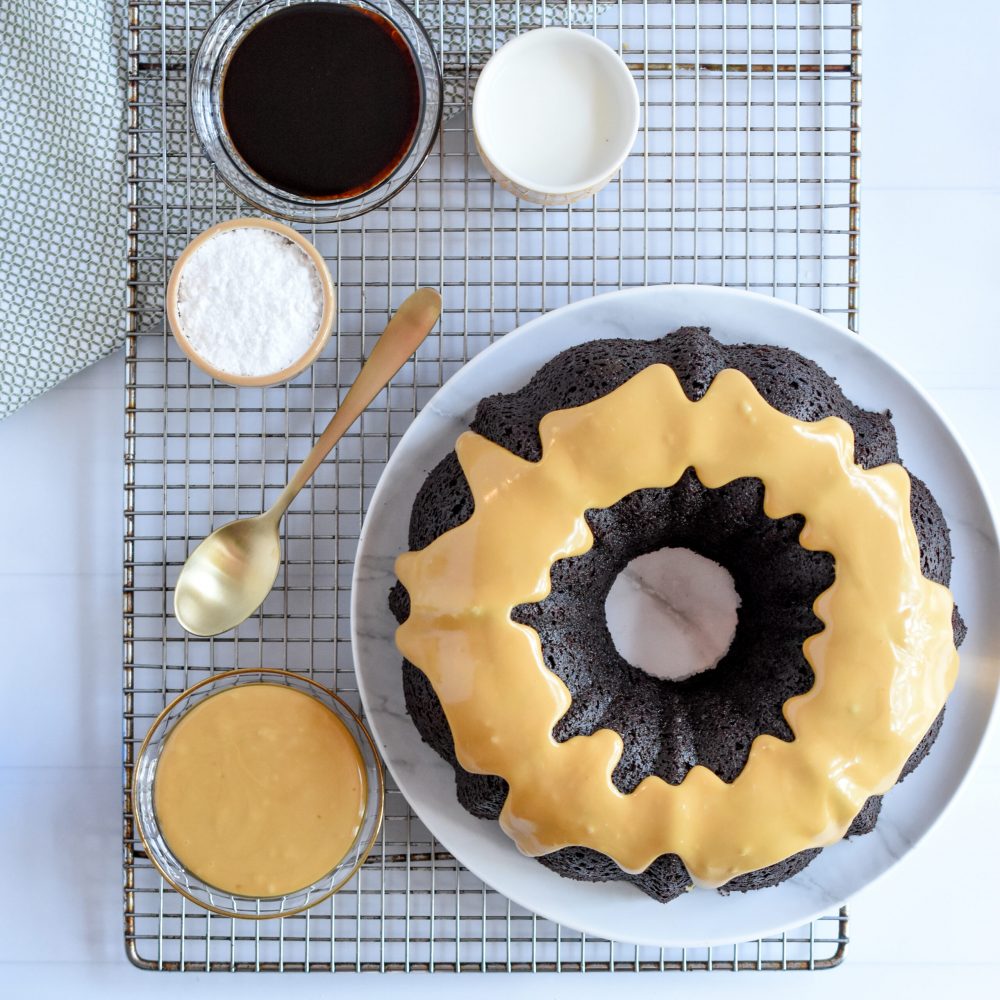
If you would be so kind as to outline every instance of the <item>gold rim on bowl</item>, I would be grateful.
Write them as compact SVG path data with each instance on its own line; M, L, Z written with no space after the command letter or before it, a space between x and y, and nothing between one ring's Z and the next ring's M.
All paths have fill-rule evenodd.
M310 678L280 668L242 668L226 671L203 679L185 690L164 707L150 727L140 746L133 765L128 793L129 804L139 838L147 857L162 878L183 897L201 908L221 916L240 919L261 920L292 916L320 904L338 892L358 873L369 855L381 830L384 814L384 773L379 755L369 730L360 717L339 695ZM268 677L286 679L305 686L303 693L322 701L317 695L330 699L364 737L365 745L358 744L364 760L366 748L370 752L372 769L376 778L377 791L374 823L353 865L329 888L300 905L264 913L245 912L226 908L197 897L166 870L159 857L159 849L152 846L153 836L145 829L141 810L136 807L136 780L142 769L144 758L151 741L177 707L204 688L243 677L255 677L265 684ZM225 892L209 885L177 861L178 867L212 893L245 901L250 904L283 900L284 896L254 897ZM307 886L297 892L308 892L313 887Z
M193 239L175 261L167 287L165 302L167 318L173 337L185 355L204 372L214 379L231 385L245 387L262 387L276 385L293 379L314 362L326 345L332 332L335 309L335 295L332 280L324 259L312 243L290 227L273 220L240 217L221 222L209 228ZM304 252L314 266L321 286L323 301L323 309L316 335L306 352L290 365L278 372L255 376L244 376L222 370L211 364L194 349L184 334L178 311L178 293L184 266L196 250L209 240L223 233L243 228L256 228L272 232L291 242Z

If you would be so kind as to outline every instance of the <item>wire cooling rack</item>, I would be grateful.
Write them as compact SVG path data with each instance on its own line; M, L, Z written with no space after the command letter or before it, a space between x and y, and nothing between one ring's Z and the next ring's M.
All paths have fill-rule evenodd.
M413 418L442 382L490 341L546 310L625 285L697 282L732 285L769 293L833 315L857 329L860 4L851 0L755 0L594 3L439 0L414 4L435 38L446 78L446 119L438 144L417 178L390 206L338 227L304 227L331 267L339 298L335 340L310 370L287 386L258 390L217 385L191 366L168 335L163 309L164 284L177 254L203 227L248 211L215 177L192 135L185 90L192 53L220 4L207 0L128 0L128 315L126 364L123 773L125 943L130 960L143 968L169 970L611 970L825 968L841 962L847 942L846 909L774 938L707 949L653 949L597 940L532 915L485 886L438 845L389 782L383 835L357 878L328 902L299 916L256 924L207 914L164 886L137 839L128 796L136 747L167 700L210 672L237 667L278 666L313 677L359 708L349 637L349 582L362 516L386 459ZM641 135L619 178L595 198L567 208L543 209L518 202L491 183L476 156L465 109L482 63L510 33L545 22L594 32L622 54L634 72L643 104ZM187 636L171 616L172 586L191 543L231 518L258 513L308 450L394 307L421 283L441 288L446 306L439 327L343 441L285 517L285 564L264 608L236 631L208 641Z

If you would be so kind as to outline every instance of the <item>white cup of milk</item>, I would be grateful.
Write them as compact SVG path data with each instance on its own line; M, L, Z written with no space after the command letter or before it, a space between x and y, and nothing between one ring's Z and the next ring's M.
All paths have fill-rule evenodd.
M498 184L518 197L541 205L564 205L595 194L616 175L631 150L638 132L640 105L637 88L627 65L610 47L591 34L566 28L552 27L527 32L506 43L486 64L476 86L472 107L473 127L479 154L488 172Z

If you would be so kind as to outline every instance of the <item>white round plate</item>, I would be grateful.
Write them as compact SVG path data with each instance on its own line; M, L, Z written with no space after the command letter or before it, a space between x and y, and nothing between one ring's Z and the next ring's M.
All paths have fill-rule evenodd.
M360 693L376 741L397 784L423 822L458 860L485 882L529 910L597 937L658 946L691 946L742 941L801 924L843 902L906 855L946 807L971 765L984 736L997 692L1000 619L989 607L1000 587L997 531L980 481L956 437L933 403L898 369L859 338L811 311L752 293L697 286L645 287L599 296L551 312L502 338L464 367L426 405L400 441L374 493L360 539L353 580L352 635ZM411 504L426 475L452 448L484 395L519 389L542 364L566 348L589 340L609 337L656 338L682 325L705 325L721 341L775 344L797 349L837 378L848 397L866 408L892 410L904 462L931 487L950 524L955 557L952 590L969 628L957 686L949 701L944 728L930 755L913 775L887 795L878 825L871 834L830 846L798 876L774 888L728 896L696 889L663 906L628 885L585 883L562 878L520 853L495 822L474 819L456 801L453 770L422 741L404 709L399 655L393 641L395 622L386 605L396 555L405 550Z

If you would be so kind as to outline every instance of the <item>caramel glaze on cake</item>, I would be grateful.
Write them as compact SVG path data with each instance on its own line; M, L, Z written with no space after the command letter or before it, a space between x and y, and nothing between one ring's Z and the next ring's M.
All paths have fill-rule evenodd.
M588 551L552 564L552 594L542 602L517 606L512 618L538 632L546 664L568 687L572 704L552 731L557 742L609 728L621 736L624 750L611 781L626 794L651 774L677 786L697 763L731 783L744 769L754 737L765 734L788 741L793 737L782 713L782 704L812 687L813 672L802 651L803 641L823 627L812 611L813 601L834 582L830 554L807 550L797 543L804 521L798 514L772 520L763 513L763 485L756 479L739 479L717 489L705 488L690 469L672 487L637 490L609 508L586 514L595 541ZM657 341L613 340L591 342L566 351L544 366L521 391L482 400L471 429L525 460L540 460L539 422L550 411L583 405L610 393L654 363L669 365L689 399L700 400L717 374L728 367L745 373L771 407L802 421L838 416L854 429L856 462L865 469L899 461L890 414L862 411L843 396L833 379L814 363L785 348L720 344L705 329L683 328ZM615 650L604 616L604 600L617 574L636 556L667 546L687 547L725 566L743 600L731 649L715 669L680 682L658 680L628 665ZM459 801L474 815L497 820L507 795L506 781L493 775L468 773L457 761L452 734L435 691L421 670L404 660L403 679L407 708L422 737L455 768ZM664 854L639 873L626 872L607 856L587 847L564 847L538 859L560 875L586 880L623 880L665 903L692 886L690 874L675 854ZM411 516L409 546L417 551L472 516L472 495L454 451L433 470L418 494ZM950 577L951 555L947 525L927 486L911 475L910 506L924 577L947 586ZM820 851L813 848L730 880L721 889L745 891L778 884L803 869ZM869 833L877 819L882 797L873 795L850 826L847 836ZM900 781L925 757L941 726L942 711L900 773ZM401 583L390 594L391 609L401 623L409 616L409 598ZM964 626L956 611L952 622L956 646L964 637Z

